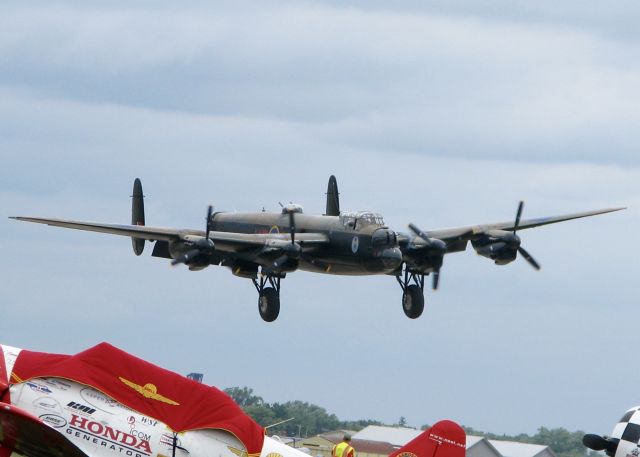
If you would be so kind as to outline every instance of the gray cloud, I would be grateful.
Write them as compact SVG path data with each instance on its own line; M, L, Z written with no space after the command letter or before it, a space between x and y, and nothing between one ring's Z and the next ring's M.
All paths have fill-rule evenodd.
M517 160L595 161L637 163L638 134L634 127L638 122L638 46L561 23L515 21L507 15L491 21L477 16L422 12L368 10L288 3L245 11L235 9L184 11L165 9L142 10L25 8L5 7L2 27L8 31L0 41L2 83L7 87L61 99L223 116L275 119L291 123L294 129L302 122L307 132L330 142L358 147L404 150L449 157L490 157Z

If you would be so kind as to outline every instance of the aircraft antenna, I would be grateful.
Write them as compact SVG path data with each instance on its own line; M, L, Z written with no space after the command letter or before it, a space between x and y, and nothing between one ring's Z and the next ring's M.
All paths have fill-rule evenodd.
M278 422L265 427L265 429L271 428L282 424L293 420L295 419L295 417L291 417L291 418L284 420Z

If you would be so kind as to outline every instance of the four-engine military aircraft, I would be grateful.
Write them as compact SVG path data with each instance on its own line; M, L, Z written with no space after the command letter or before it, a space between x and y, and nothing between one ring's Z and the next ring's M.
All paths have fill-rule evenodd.
M0 457L211 457L308 457L308 455L264 434L265 430L248 416L223 392L161 368L130 355L105 342L73 356L27 351L0 345ZM466 438L464 430L454 422L444 419L401 448L389 457L464 457Z
M610 457L636 457L640 456L640 405L630 409L626 412L615 426L610 436L602 436L594 434L587 434L583 436L583 443L586 447L595 451L604 451Z
M152 256L170 259L172 264L185 264L192 270L200 270L210 265L228 266L234 275L252 280L258 292L258 309L263 320L270 322L277 318L280 308L280 281L288 273L299 269L313 272L343 275L365 275L382 274L395 276L403 291L402 302L404 313L411 319L419 317L424 309L424 276L432 274L432 288L437 289L444 255L454 252L464 251L469 241L477 253L492 260L500 266L515 260L519 254L537 270L540 264L522 247L517 231L549 224L616 211L624 208L613 208L549 217L521 220L523 201L519 204L515 219L506 222L424 231L409 223L410 233L397 232L387 227L379 214L368 212L346 212L340 210L338 189L335 176L329 178L325 215L308 215L296 204L283 205L280 213L257 212L251 213L214 212L209 206L204 230L163 228L146 226L142 187L139 179L134 180L131 225L111 224L31 217L12 217L18 220L131 237L134 253L140 256L146 240L155 242Z

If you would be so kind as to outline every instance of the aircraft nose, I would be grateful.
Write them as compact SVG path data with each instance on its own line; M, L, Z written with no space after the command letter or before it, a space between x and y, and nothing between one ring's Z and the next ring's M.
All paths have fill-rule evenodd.
M402 251L398 248L389 248L381 251L379 256L383 263L385 269L390 270L394 270L401 265L402 261Z

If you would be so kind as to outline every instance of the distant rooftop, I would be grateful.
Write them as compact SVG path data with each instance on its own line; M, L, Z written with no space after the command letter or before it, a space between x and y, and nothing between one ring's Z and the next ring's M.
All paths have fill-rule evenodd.
M543 453L548 457L555 457L554 453L548 446L510 441L488 440L481 436L466 435L466 448L468 449L483 441L487 443L494 448L500 454L504 457L543 457ZM352 435L354 439L361 440L385 442L397 447L401 447L422 433L422 431L416 429L404 427L394 427L371 425Z
M422 433L422 431L417 429L402 427L389 427L373 425L369 425L362 430L353 435L354 439L386 442L399 447L407 443Z
M550 451L553 456L553 454L549 447L544 445L532 444L519 442L496 440L488 440L504 457L534 457L546 451Z

